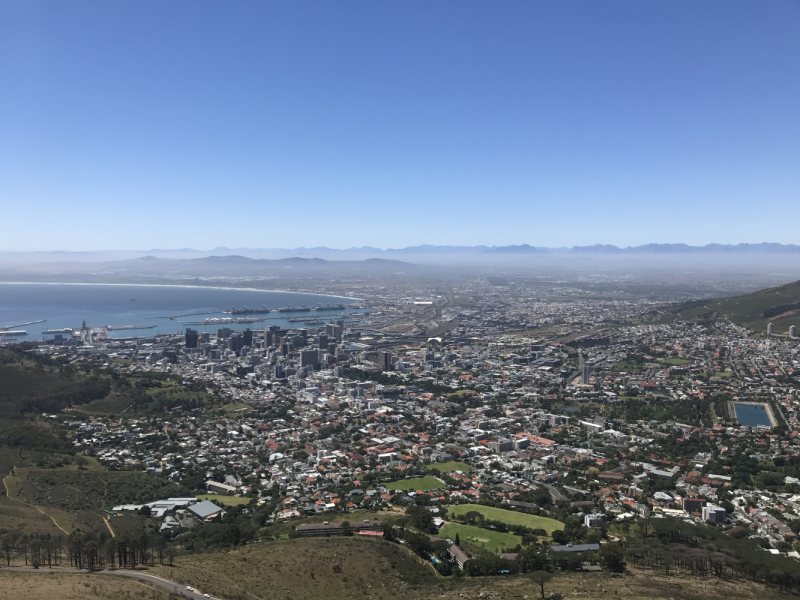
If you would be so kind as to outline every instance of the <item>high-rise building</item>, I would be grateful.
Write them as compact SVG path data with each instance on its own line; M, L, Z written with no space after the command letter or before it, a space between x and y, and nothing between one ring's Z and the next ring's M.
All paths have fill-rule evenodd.
M325 329L325 334L328 336L329 340L341 341L342 337L343 321L335 323L330 323L326 324Z
M773 323L768 323L767 326L767 335L773 335L774 331L774 327Z
M253 333L251 329L247 328L243 333L243 345L246 346L252 346L253 344Z
M581 383L584 385L588 385L590 380L591 368L590 364L586 362L586 356L583 354L579 354L579 369L581 373Z
M300 363L301 367L310 366L316 368L319 364L319 351L315 349L310 350L302 350L300 353Z
M581 380L583 385L589 385L590 381L591 365L587 363L584 363L581 369Z
M197 331L187 327L185 335L185 348L197 348L199 335Z
M797 326L795 325L791 325L789 329L789 334L792 338L797 337Z
M388 352L378 352L376 364L384 371L391 371L392 369L391 354Z

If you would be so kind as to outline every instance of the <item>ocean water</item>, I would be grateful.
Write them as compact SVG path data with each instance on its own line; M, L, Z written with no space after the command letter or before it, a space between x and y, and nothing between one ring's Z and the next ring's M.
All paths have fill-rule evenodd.
M296 307L355 303L358 299L323 295L239 289L178 286L77 284L0 283L0 328L27 331L27 336L18 337L16 341L42 339L44 330L81 327L84 320L89 327L136 325L144 329L109 331L111 337L151 336L157 334L183 332L188 327L201 331L213 331L222 326L238 331L248 328L259 329L273 325L289 328L314 327L300 322L291 323L288 319L297 317L318 318L324 321L334 319L343 312L352 313L355 309L255 315L225 315L222 311L237 307L278 309L290 305ZM233 316L258 318L267 317L266 321L249 324L197 325L188 324L211 318L224 318ZM22 324L40 320L46 322L27 325Z

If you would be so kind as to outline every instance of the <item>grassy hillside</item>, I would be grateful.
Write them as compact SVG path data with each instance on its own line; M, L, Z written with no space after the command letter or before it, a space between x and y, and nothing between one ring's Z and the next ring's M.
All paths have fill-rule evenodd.
M422 600L437 598L444 600L462 600L481 596L501 600L539 597L539 591L526 576L471 578L437 578L430 566L421 562L402 547L378 540L354 538L310 538L253 544L233 551L178 557L174 567L157 567L150 571L227 600L343 600L347 599ZM558 574L546 587L547 595L558 592L566 598L580 598L584 600L605 600L609 598L623 598L629 600L736 600L779 597L778 593L748 581L728 582L714 578L666 577L655 571L635 570L618 577L611 577L603 573L580 573ZM340 573L333 569L339 564Z
M130 471L113 472L101 470L80 471L68 468L55 469L17 468L13 476L6 477L5 482L11 498L21 500L36 505L56 508L73 513L84 510L97 511L110 508L117 504L128 503L140 504L168 497L185 497L191 495L190 490L169 481L140 472Z
M403 547L380 540L355 537L307 538L253 544L231 552L201 554L176 558L175 567L159 567L155 569L160 575L200 589L212 595L232 600L259 599L282 600L326 599L335 600L426 597L423 591L436 582L435 571Z
M716 312L735 323L757 331L765 332L767 323L773 322L776 333L786 333L790 325L800 326L800 280L786 285L767 289L740 296L702 302L693 302L682 305L674 311L679 318L686 320L698 320L709 317Z

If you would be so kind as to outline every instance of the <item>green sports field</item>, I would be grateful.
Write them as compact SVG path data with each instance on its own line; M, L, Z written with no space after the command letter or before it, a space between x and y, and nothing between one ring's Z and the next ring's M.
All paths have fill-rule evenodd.
M214 494L201 494L196 496L199 500L213 500L221 504L230 506L233 505L248 504L252 498L246 497L239 497Z
M472 546L482 548L494 552L508 548L513 548L521 543L521 537L513 534L500 532L457 523L448 523L443 526L438 534L440 538L448 538L454 541L458 533L462 547L466 544Z
M463 515L471 511L475 511L480 513L487 519L502 522L511 525L520 525L534 529L544 529L550 535L554 530L563 529L563 523L553 519L538 516L510 510L472 504L446 506L449 515Z

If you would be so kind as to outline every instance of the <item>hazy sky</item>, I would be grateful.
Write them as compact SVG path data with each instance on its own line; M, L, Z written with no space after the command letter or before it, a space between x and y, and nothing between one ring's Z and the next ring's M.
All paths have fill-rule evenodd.
M800 1L716 2L425 1L304 2L100 1L0 1L0 250L196 247L401 246L421 244L633 245L647 242L726 243L771 241L800 244Z

